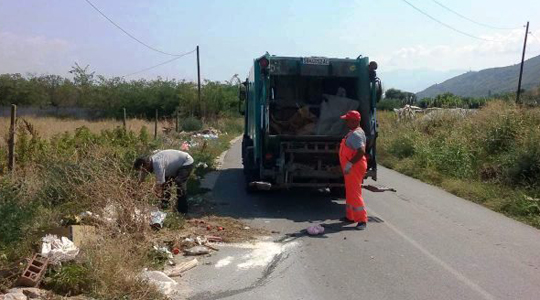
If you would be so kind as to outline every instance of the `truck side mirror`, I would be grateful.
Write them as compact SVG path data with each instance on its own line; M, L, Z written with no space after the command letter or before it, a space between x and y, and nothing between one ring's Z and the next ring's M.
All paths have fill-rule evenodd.
M238 100L239 98L238 105L238 110L241 115L244 115L245 113L245 108L244 104L247 98L247 94L245 85L243 84L241 85L239 85Z
M376 89L377 87L376 96L376 101L377 103L381 100L383 92L382 88L382 84L380 80L377 80L377 85Z

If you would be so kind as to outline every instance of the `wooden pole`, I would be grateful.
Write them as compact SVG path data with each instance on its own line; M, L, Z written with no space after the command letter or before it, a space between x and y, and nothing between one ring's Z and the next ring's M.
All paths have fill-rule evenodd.
M529 31L529 22L527 22L526 27L524 42L522 54L522 58L521 62L519 78L518 82L518 86L516 99L516 103L520 104L521 85L522 81L522 77L524 65L524 61L526 50L527 39Z
M16 129L16 114L17 106L14 104L12 104L11 111L11 119L9 136L8 155L8 169L13 172L15 168L15 151Z
M179 125L180 121L179 112L176 112L176 122L175 126L176 132L179 132L180 130L180 123Z
M123 127L125 131L127 128L127 117L126 108L123 108Z
M154 139L157 139L158 131L158 109L156 109L155 112L155 126L154 135Z
M201 102L201 88L200 69L200 62L199 47L198 44L196 48L197 60L197 68L198 86L198 104L200 108L201 106L201 113L204 117L205 111L206 110L202 108L203 104Z

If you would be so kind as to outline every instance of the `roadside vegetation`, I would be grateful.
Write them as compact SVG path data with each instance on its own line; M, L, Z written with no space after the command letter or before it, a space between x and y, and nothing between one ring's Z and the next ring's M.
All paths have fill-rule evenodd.
M390 111L401 108L407 104L417 106L421 108L453 108L476 109L480 108L492 101L502 101L510 103L515 102L515 93L510 93L499 95L495 95L488 97L463 97L449 93L443 93L431 98L417 99L416 95L412 93L403 91L396 89L390 89L385 92L385 98L377 104L377 109L385 111ZM538 87L527 91L523 91L521 98L522 101L525 106L540 106L540 87Z
M161 79L153 80L146 80L142 79L129 81L119 77L108 78L91 72L88 66L84 67L75 64L70 71L74 78L67 78L56 75L42 75L0 74L0 106L7 106L14 104L22 106L49 107L61 108L66 107L75 107L93 110L96 118L121 118L123 114L123 107L127 109L128 117L146 118L151 119L154 115L157 108L160 116L172 116L178 113L183 117L196 117L200 119L212 119L237 110L238 101L238 90L236 76L230 82L204 81L201 87L201 101L198 100L197 84L193 82ZM67 114L67 118L73 117Z
M56 120L49 118L42 124L38 118L20 119L17 125L16 170L12 175L7 170L7 136L3 133L0 149L0 252L0 290L5 290L17 279L26 263L24 259L40 251L42 236L51 229L68 224L85 224L97 227L97 239L85 244L76 260L48 270L42 286L61 295L72 295L83 294L99 299L163 299L162 295L153 287L139 277L142 268L160 268L166 260L153 246L165 240L174 241L183 230L189 230L189 225L183 217L172 212L168 215L163 230L153 231L149 225L149 213L159 201L152 192L152 181L148 180L139 186L137 182L137 175L132 169L133 160L141 154L149 154L152 150L169 148L180 149L185 141L190 145L189 151L199 165L188 182L188 193L196 199L198 194L206 192L200 186L199 179L206 173L214 169L215 158L229 147L230 140L240 134L244 125L240 118L223 116L203 123L198 119L182 118L181 127L184 132L163 131L171 122L162 121L157 141L153 139L153 127L147 127L147 122L139 120L136 126L124 130L116 120L103 120L91 131L92 121L83 125L77 120ZM205 128L216 128L220 137L211 139L194 136L194 132ZM87 211L102 216L108 216L115 221L105 222L101 219L81 219L80 214ZM45 127L64 128L64 132L57 132ZM195 202L191 204L196 210L199 203Z
M509 101L493 100L483 104L480 109L467 113L449 110L435 110L425 114L419 113L411 120L399 120L394 112L380 112L379 117L380 126L379 151L379 162L388 167L410 176L441 187L452 193L475 202L540 229L540 108L515 105ZM535 90L528 95L539 92Z

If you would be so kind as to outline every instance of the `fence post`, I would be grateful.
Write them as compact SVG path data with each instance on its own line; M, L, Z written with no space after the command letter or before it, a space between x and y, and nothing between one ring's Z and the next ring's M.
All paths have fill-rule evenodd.
M158 109L156 109L155 112L155 126L154 135L154 139L157 139L158 131Z
M176 132L179 132L180 130L180 123L179 125L180 120L179 116L179 112L176 112L176 125L175 123L176 127L175 125Z
M16 128L16 114L17 106L14 104L12 104L11 111L11 118L8 147L8 169L13 172L15 168L15 150Z
M127 119L126 108L123 108L123 127L125 131L127 128Z

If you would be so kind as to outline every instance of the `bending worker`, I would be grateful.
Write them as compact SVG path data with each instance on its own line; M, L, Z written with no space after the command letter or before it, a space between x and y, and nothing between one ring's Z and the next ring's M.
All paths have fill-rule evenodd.
M366 229L367 223L367 214L362 196L362 184L367 168L367 161L365 153L366 141L366 137L364 132L360 126L361 114L357 111L353 110L340 117L344 119L350 131L341 141L339 152L340 163L344 174L346 194L346 216L345 221L352 222L358 222L356 229L361 230Z
M193 169L193 159L188 153L177 150L164 150L156 152L150 156L136 159L134 163L134 169L140 171L139 182L143 181L148 173L154 173L156 178L156 183L154 186L154 190L161 199L161 207L164 209L168 208L171 195L171 187L174 181L177 189L177 211L183 213L187 213L188 209L187 196L187 181Z

